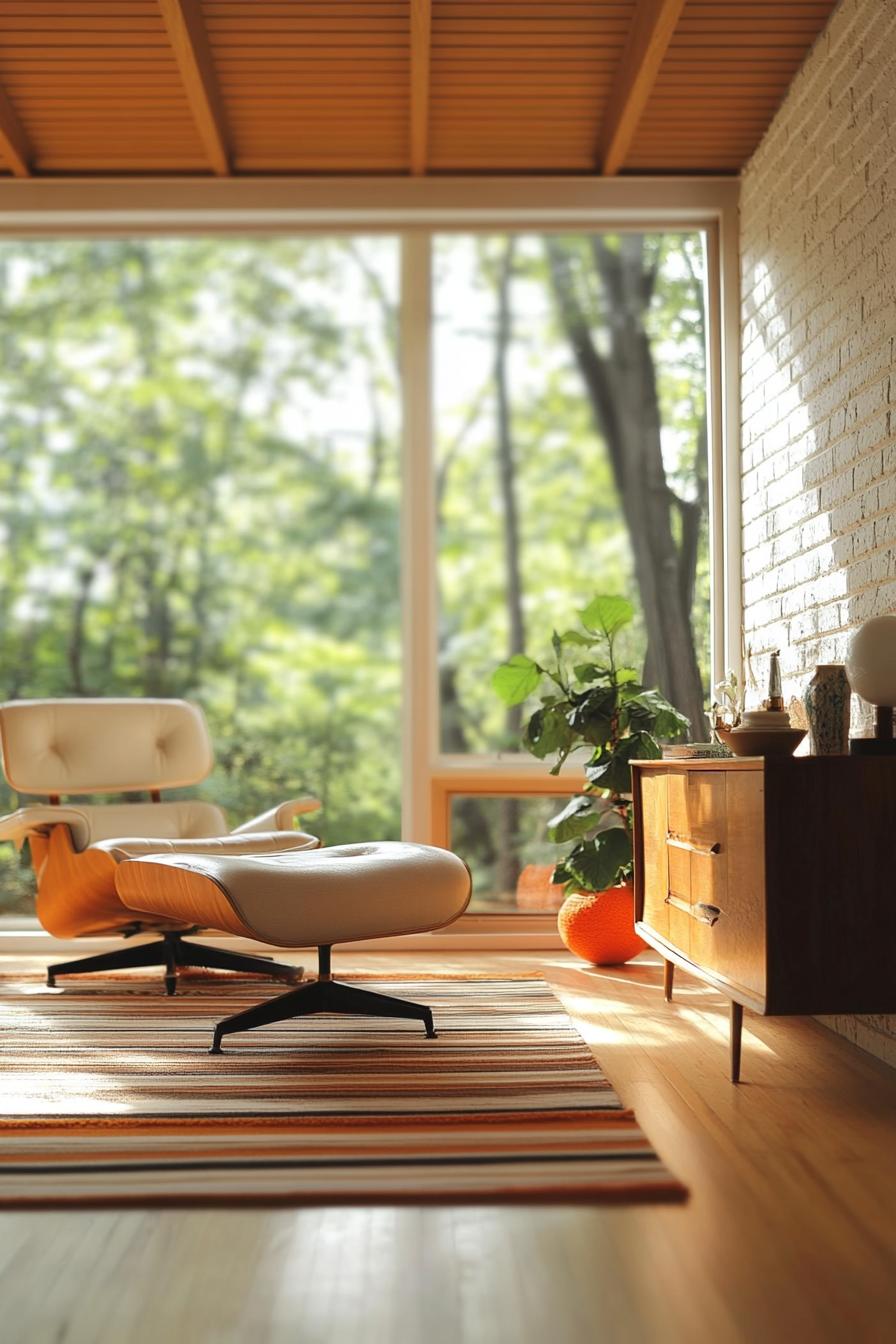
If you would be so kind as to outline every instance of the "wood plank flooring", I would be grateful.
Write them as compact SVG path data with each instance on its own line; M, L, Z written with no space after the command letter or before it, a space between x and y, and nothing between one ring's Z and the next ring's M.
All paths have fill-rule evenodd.
M663 1003L660 963L650 955L624 968L586 969L561 954L443 954L393 954L343 955L337 971L545 973L663 1158L692 1191L687 1207L394 1208L0 1213L0 1334L5 1344L156 1344L161 1338L172 1344L337 1344L626 1344L883 1344L896 1336L896 1073L810 1020L745 1018L742 1086L727 1082L727 1006L718 996L679 972L673 1005Z

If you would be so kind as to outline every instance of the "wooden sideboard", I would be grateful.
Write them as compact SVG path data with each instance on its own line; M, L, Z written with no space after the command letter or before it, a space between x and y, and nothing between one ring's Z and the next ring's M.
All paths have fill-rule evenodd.
M762 1014L896 1013L896 760L841 756L633 762L636 931L665 958L665 998L670 999L676 965L715 987L731 1000L731 1079L739 1081L743 1007Z

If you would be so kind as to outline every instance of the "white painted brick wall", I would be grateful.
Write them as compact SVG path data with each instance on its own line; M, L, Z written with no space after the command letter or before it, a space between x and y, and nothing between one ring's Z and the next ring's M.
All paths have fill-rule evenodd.
M896 0L843 0L802 67L766 136L743 172L741 205L743 522L745 631L758 674L770 649L781 648L786 698L802 692L817 662L843 660L850 631L870 616L896 610ZM823 1019L865 1048L896 1066L896 1017ZM854 701L854 723L867 719L868 708Z

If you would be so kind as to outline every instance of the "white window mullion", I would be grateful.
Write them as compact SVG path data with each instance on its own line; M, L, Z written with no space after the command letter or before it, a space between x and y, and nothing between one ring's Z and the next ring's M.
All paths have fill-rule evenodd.
M740 348L741 337L739 215L736 203L727 199L719 212L719 262L709 278L720 286L721 321L716 350L719 361L723 427L719 436L724 472L724 497L722 505L724 540L724 566L712 576L713 592L722 594L725 605L725 667L733 669L743 682L743 570L741 496L742 474L741 449Z
M432 833L430 776L436 749L438 683L436 645L437 600L435 562L435 503L433 453L431 235L423 231L406 232L402 238L400 331L402 418L401 588L402 608L402 834L404 839L428 843Z
M709 495L708 504L709 549L710 555L711 666L710 687L725 676L730 663L726 619L728 604L717 577L726 572L725 497L727 474L723 445L725 400L722 383L721 334L723 317L718 225L715 221L704 232L706 336L706 398Z

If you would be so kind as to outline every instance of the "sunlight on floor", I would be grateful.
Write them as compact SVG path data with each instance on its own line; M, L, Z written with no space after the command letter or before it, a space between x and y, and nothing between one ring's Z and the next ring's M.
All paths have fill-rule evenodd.
M4 1109L8 1115L47 1115L49 1096L57 1106L60 1100L60 1076L56 1072L42 1075L31 1074L20 1078L8 1073L4 1083ZM108 1077L86 1073L65 1073L65 1113L69 1115L124 1114L131 1112L133 1108L128 1103L112 1101L108 1095Z
M604 992L614 985L627 986L637 983L639 991L648 990L662 997L663 989L661 984L644 984L622 971L616 976L601 970L582 967L581 971L588 979L587 988L555 984L555 990L574 1019L578 1030L589 1045L595 1047L632 1045L653 1048L700 1038L727 1042L729 1034L729 1008L712 989L692 981L675 985L675 996L671 1004L663 1004L663 1019L656 1020L637 1005ZM751 1032L745 1018L742 1040L745 1047L767 1056L776 1057L776 1051ZM625 1019L621 1025L614 1025L602 1019L608 1016ZM556 961L557 969L570 970L568 962ZM646 969L654 969L649 963L642 963Z

